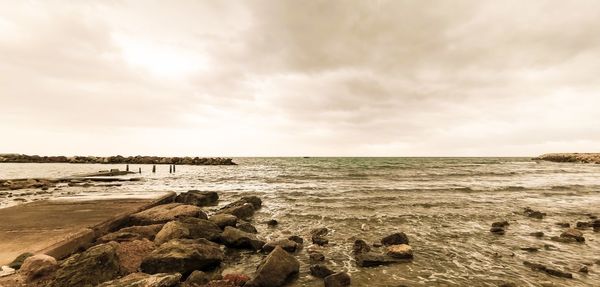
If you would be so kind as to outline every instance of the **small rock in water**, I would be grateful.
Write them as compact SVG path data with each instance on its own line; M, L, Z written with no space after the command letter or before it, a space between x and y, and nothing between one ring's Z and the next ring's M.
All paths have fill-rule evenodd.
M524 209L524 213L526 216L538 219L543 219L544 216L546 216L546 213L545 213L531 209L531 208L528 207Z
M581 229L585 229L590 227L591 225L591 223L589 222L585 222L580 221L576 222L576 228Z
M324 265L320 264L310 265L310 272L312 276L319 278L324 278L330 275L336 273Z
M570 227L570 223L564 222L560 222L556 223L556 225L564 228L568 228Z
M543 264L533 263L528 261L524 261L524 265L531 268L532 270L537 271L541 271L553 276L567 278L573 278L572 274L567 272L565 272L542 265Z
M293 236L288 237L288 239L293 241L299 244L303 244L304 241L302 237L295 235L291 235Z
M311 236L322 237L327 235L329 230L327 228L324 227L320 228L314 229L310 231Z
M311 237L313 244L316 244L321 246L326 245L329 243L329 240L323 237L315 236Z
M34 254L29 252L25 252L17 256L12 262L8 264L8 267L13 268L11 269L19 270L24 262L27 258L33 256Z
M589 271L589 270L587 266L584 265L580 267L579 272L584 273L588 273Z
M279 239L281 240L277 240L269 242L262 247L263 252L271 252L275 247L279 246L288 252L292 252L292 253L298 250L300 245L296 242L288 239Z
M559 236L562 238L572 238L576 240L578 242L584 242L585 240L581 231L574 229L568 229Z
M325 256L322 253L314 251L313 252L309 252L309 256L310 260L316 262L323 261L325 260Z
M353 246L353 253L357 254L360 253L372 251L369 245L363 240L361 239L356 239Z
M364 224L361 225L361 230L364 231L369 231L370 229L368 225Z
M392 245L405 244L409 244L409 240L407 236L404 232L399 232L392 234L385 237L381 239L381 243L386 246Z
M406 244L400 244L398 245L392 245L387 247L387 255L394 258L403 259L411 259L413 258L413 254L411 246Z
M539 248L537 247L521 247L520 249L524 251L531 252L538 252L539 250Z
M508 221L498 221L500 222L496 222L492 223L492 227L505 227L510 225Z
M497 226L493 226L495 227L491 227L490 232L496 234L500 235L504 235L505 233L505 229L503 227Z
M272 220L269 220L265 223L269 226L273 227L278 225L278 221L274 219L270 219Z
M324 278L325 287L341 287L350 286L351 284L351 278L347 273L343 272L339 272L328 276Z
M540 232L542 231L538 232L533 232L528 235L532 236L540 238L538 237L544 237L544 232Z

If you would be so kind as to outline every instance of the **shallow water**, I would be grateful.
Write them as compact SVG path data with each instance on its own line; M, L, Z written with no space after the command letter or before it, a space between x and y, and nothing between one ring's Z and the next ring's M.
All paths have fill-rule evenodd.
M199 189L220 191L223 204L244 194L255 194L263 198L264 206L252 221L267 239L299 234L308 240L309 229L322 226L329 227L331 246L320 248L328 259L327 264L336 270L350 271L354 286L495 286L503 282L512 282L520 286L541 286L548 283L557 286L600 286L600 265L593 263L600 258L600 232L582 230L586 239L585 244L568 244L549 241L550 236L558 235L563 231L555 222L589 221L589 214L600 216L600 165L536 162L526 158L237 158L238 166L177 166L177 173L169 175L168 166L158 166L158 172L152 175L150 165L130 165L132 171L142 167L144 182L125 182L119 187L94 186L87 188L65 186L45 194L33 194L31 190L16 191L12 198L0 197L0 205L5 206L45 198L88 198L149 195L154 191ZM361 238L371 243L397 230L408 233L415 255L415 262L374 268L358 268L351 255L353 238ZM124 165L21 164L0 164L0 178L57 177L112 168L124 169ZM262 257L248 253L239 253L239 259L231 260L228 269L251 274ZM575 279L561 279L531 270L523 265L524 260L540 263L573 273ZM300 278L291 286L322 286L322 280L308 276L308 257L304 249L297 256L302 263ZM491 222L507 219L511 224L504 237L489 233ZM525 217L521 212L526 206L549 214L542 220ZM269 228L261 222L273 217L281 223L275 228ZM582 264L592 264L588 275L577 272ZM542 247L537 253L521 252L520 247ZM547 235L540 240L527 234L541 230ZM550 250L543 249L545 243L557 247Z

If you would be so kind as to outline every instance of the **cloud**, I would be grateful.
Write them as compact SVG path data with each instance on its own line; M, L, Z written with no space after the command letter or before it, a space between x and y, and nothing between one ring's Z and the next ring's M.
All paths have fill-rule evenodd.
M600 70L600 8L596 1L557 2L553 1L349 1L182 1L173 6L160 1L72 2L68 1L8 2L0 3L0 133L16 135L0 143L1 151L50 154L66 153L105 154L270 155L530 155L550 151L592 148L600 143L600 121L593 108L600 105L599 84L595 78ZM39 137L51 138L42 145L34 140Z

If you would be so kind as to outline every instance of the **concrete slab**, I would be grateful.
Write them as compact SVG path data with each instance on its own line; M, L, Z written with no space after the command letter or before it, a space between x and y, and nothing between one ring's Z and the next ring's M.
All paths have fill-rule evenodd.
M159 204L172 201L175 193L162 193L151 199L119 199L80 201L41 201L0 209L0 266L8 264L18 255L24 252L43 253L53 256L59 259L67 256L90 243L97 237L122 224L130 214L140 211Z

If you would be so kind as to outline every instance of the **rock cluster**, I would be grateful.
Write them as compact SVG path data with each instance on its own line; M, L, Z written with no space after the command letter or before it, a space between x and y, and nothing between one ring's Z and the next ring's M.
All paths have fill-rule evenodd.
M256 287L272 287L283 286L294 281L300 274L300 260L305 240L297 235L289 235L285 237L264 239L250 222L252 216L263 204L257 196L247 196L222 207L208 209L210 218L202 207L218 204L218 194L198 191L191 191L178 196L175 202L165 203L130 215L123 225L109 233L98 237L92 246L63 260L59 260L43 254L24 254L13 263L22 267L19 273L28 286L73 287L97 286L102 287L233 287L237 286ZM407 236L400 231L381 239L373 248L363 240L356 240L353 249L358 265L364 267L411 261L414 255ZM337 287L351 286L351 276L344 271L330 268L322 251L326 250L330 229L322 227L311 230L310 234L313 244L308 249L306 255L311 263L309 267L310 274L323 282L324 286ZM254 274L220 274L235 256L232 249L246 249L249 255L263 257ZM278 225L268 220L268 230L276 229Z
M551 153L549 154L545 154L532 159L535 160L540 160L556 162L560 162L583 163L591 163L600 164L600 153Z
M236 165L231 158L211 158L189 157L168 157L146 156L136 156L124 157L119 155L106 157L86 156L74 156L70 157L62 156L46 156L15 154L0 154L0 163L88 163L111 164L168 164L191 165Z

